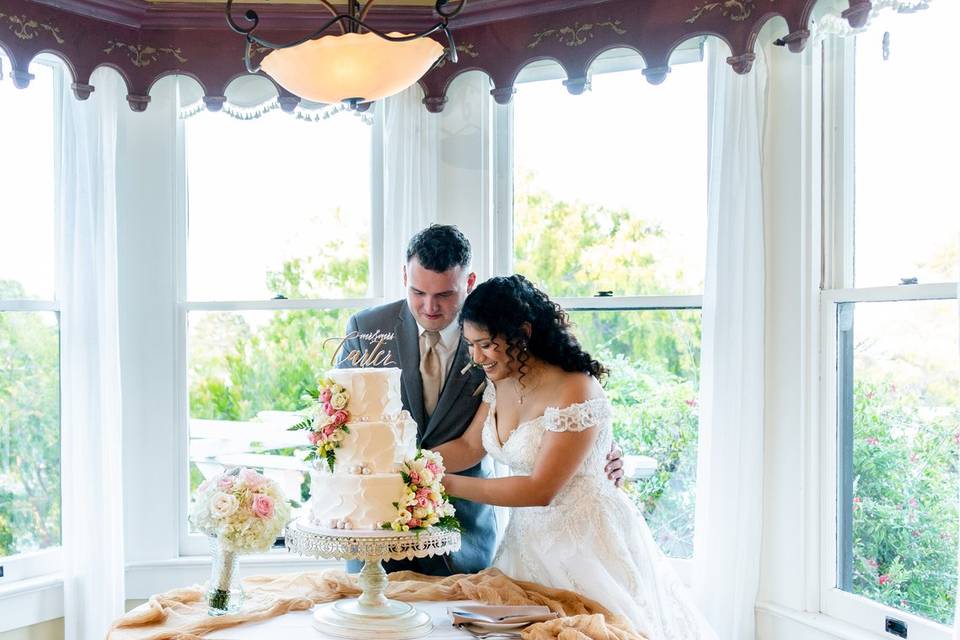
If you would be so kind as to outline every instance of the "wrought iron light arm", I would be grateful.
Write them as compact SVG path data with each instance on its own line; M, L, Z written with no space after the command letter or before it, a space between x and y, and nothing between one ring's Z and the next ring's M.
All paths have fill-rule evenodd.
M244 17L250 26L242 26L235 21L232 15L232 7L234 0L227 0L225 12L227 22L231 30L245 37L247 43L245 49L244 62L249 73L258 73L261 67L252 61L251 57L253 44L272 49L284 49L296 46L319 37L327 30L335 25L339 26L341 33L367 31L385 40L396 42L405 42L429 36L439 31L444 35L447 41L446 56L452 63L458 63L458 55L453 37L447 22L458 15L466 4L467 0L436 0L434 10L440 19L436 23L420 33L403 36L392 36L369 25L364 21L369 10L377 0L369 0L361 7L359 0L348 0L348 13L340 13L328 0L319 0L333 16L313 32L295 40L285 43L274 43L257 36L253 32L259 27L260 19L256 11L251 9L245 12Z

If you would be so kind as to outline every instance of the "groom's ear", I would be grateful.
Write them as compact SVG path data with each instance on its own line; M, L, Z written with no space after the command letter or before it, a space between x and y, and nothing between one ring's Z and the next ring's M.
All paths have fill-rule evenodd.
M473 289L476 283L477 277L476 272L469 272L467 279L467 293L469 294Z

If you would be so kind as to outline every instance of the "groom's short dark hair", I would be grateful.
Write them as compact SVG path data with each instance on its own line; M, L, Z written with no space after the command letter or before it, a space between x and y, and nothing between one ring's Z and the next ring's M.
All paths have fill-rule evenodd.
M434 224L420 231L411 238L406 255L408 263L415 256L419 263L425 268L438 273L442 273L454 267L459 266L465 269L469 267L471 260L471 247L469 241L456 226Z

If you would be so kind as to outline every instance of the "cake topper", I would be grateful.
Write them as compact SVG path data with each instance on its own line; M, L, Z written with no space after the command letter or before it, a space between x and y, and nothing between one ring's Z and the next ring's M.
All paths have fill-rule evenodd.
M355 368L396 366L397 364L393 357L392 351L384 347L385 343L395 340L395 334L391 332L385 332L378 329L371 332L354 331L347 334L342 338L328 338L323 343L324 349L331 341L339 341L331 361L331 366L338 367L347 361ZM342 357L338 359L338 355L346 350L346 344L351 341L356 341L362 345L363 341L370 345L370 349L352 349Z

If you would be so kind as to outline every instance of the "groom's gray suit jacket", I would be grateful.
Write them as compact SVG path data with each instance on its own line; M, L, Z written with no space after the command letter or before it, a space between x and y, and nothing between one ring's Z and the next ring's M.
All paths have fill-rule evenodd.
M353 350L368 351L373 347L369 342L352 336L380 331L394 334L394 340L385 343L383 348L391 350L397 367L402 370L401 387L402 404L418 425L418 447L431 448L461 436L467 429L482 400L482 387L486 378L480 369L472 367L462 375L461 370L469 363L470 358L466 344L462 339L448 371L434 413L426 419L420 370L419 329L404 299L360 312L350 318L346 331L348 338L337 358L342 359ZM431 575L445 575L477 572L490 566L496 540L496 524L492 506L458 499L455 503L457 517L463 528L461 550L451 555L410 561L385 563L388 571L407 569ZM459 474L477 477L485 477L482 463ZM341 367L353 366L349 361L339 362Z

